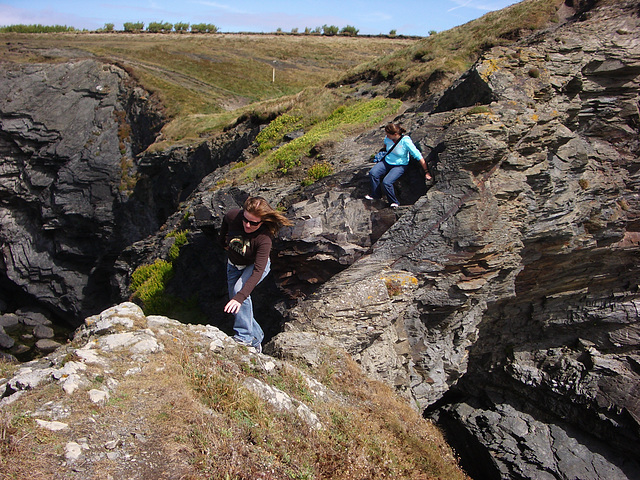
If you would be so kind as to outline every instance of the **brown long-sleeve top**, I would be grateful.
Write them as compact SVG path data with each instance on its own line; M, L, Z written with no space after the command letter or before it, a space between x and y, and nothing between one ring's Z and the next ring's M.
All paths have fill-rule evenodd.
M232 299L242 303L251 293L260 280L266 268L272 246L272 238L267 228L263 225L257 230L249 234L245 232L242 222L242 209L231 209L223 219L219 236L223 247L227 250L229 261L237 266L254 265L253 272L243 287Z

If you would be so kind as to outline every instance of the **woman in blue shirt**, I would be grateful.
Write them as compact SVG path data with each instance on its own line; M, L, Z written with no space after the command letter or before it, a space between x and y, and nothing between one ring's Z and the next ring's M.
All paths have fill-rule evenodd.
M364 197L369 200L380 199L383 190L390 203L390 207L395 208L400 205L396 197L393 184L403 175L408 165L410 156L418 160L425 173L425 178L430 181L431 177L428 171L426 163L421 153L414 144L409 136L404 136L406 130L397 124L391 123L385 126L386 137L384 143L387 152L383 160L375 164L369 173L371 184L371 194Z

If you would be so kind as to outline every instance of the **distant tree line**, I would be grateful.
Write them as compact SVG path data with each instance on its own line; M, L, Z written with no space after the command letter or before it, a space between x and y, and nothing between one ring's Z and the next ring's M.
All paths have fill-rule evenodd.
M311 27L306 27L304 33L307 34L313 34L331 36L338 35L357 36L359 30L352 26L348 25L341 29L334 25L329 26L325 24L321 27L309 28ZM292 33L298 33L298 28L292 29Z
M153 33L169 33L173 31L180 33L186 33L190 31L192 33L214 33L218 32L218 27L213 24L202 23L192 24L181 22L174 24L167 22L150 22L146 29L146 32ZM125 32L132 33L140 33L144 31L144 22L125 22L123 25ZM113 31L113 24L106 24L104 30L105 31Z
M168 33L172 32L181 33L216 33L220 30L214 24L202 23L191 24L183 22L179 22L174 24L167 22L150 22L147 26L145 31L145 22L125 22L123 25L123 31L129 33ZM39 25L15 25L0 27L0 32L36 33L78 32L74 27L56 25L52 26ZM336 35L357 36L360 30L350 25L342 28L332 25L324 25L321 27L310 28L306 27L303 34L316 35L334 36ZM114 23L106 23L103 28L96 30L99 32L115 32ZM389 36L393 37L396 36L396 30L391 30ZM298 28L291 29L291 34L298 34ZM278 28L276 33L284 33L282 29ZM436 33L435 31L430 31L430 35Z
M16 33L48 33L71 32L78 31L73 27L63 26L59 25L47 26L38 24L30 25L19 24L17 25L13 25L2 27L0 27L0 32L5 33L11 32Z
M166 22L150 22L146 29L144 22L125 22L123 25L123 31L129 33L140 33L144 32L155 33L168 33L174 31L180 33L184 33L188 32L195 33L214 33L218 32L218 27L213 24L202 23L192 24L181 22L174 24ZM0 33L6 33L10 32L17 33L53 33L86 31L88 30L78 30L72 27L58 25L50 26L35 24L29 25L20 24L0 27ZM106 23L103 28L96 30L99 32L115 32L114 23Z

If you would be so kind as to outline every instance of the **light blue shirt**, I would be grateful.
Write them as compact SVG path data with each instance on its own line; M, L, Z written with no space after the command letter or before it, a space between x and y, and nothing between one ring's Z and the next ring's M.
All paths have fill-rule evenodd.
M404 135L392 151L385 156L385 161L390 165L408 165L410 156L414 157L418 161L423 158L421 153L414 144L409 135ZM384 142L387 152L393 146L395 142L387 137L385 137Z

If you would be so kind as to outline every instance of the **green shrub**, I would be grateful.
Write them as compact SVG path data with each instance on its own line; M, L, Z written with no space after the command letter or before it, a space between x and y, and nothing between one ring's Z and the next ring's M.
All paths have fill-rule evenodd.
M150 22L147 28L147 31L151 33L166 33L171 32L173 28L173 24L166 22Z
M144 23L142 22L125 22L123 25L125 33L126 32L133 33L137 33L141 32L144 28Z
M187 230L181 230L177 231L171 232L165 237L168 238L174 237L174 244L170 247L169 256L169 260L172 262L178 258L181 247L187 243L187 234L190 232Z
M167 234L166 238L174 237L174 242L169 251L169 261L158 259L152 264L142 265L137 268L132 274L131 278L130 289L133 293L132 297L139 299L142 303L142 307L145 314L160 314L165 315L180 308L184 308L185 303L180 300L169 296L165 294L165 290L174 273L173 262L178 258L179 254L180 248L187 243L187 238L188 230L182 231L174 231Z
M333 36L339 33L339 27L335 26L329 26L325 24L322 28L323 34L329 36Z
M176 22L178 23L174 24L174 30L179 33L183 33L188 31L189 29L190 24L189 23L181 22Z
M173 275L173 263L158 259L153 264L140 266L132 273L130 289L133 291L133 297L141 300L143 304L143 309L146 314L162 314L166 312L169 307L169 300L164 296L166 285Z
M3 27L0 27L0 33L49 33L72 32L76 31L74 27L63 26L59 25L47 26L39 24L26 25L24 24L20 24L16 25L12 25Z
M333 168L331 164L327 162L316 163L311 166L307 174L307 178L303 180L302 185L305 186L313 184L314 182L332 174L333 172Z
M347 26L342 28L339 32L343 35L353 36L357 36L359 32L359 30L352 26L348 25Z
M263 153L273 148L283 140L284 135L301 126L300 123L301 117L297 116L292 116L287 114L283 114L278 117L260 132L256 138L259 153Z
M215 33L218 31L218 27L212 24L198 23L200 24L192 24L191 27L191 32L194 33Z

